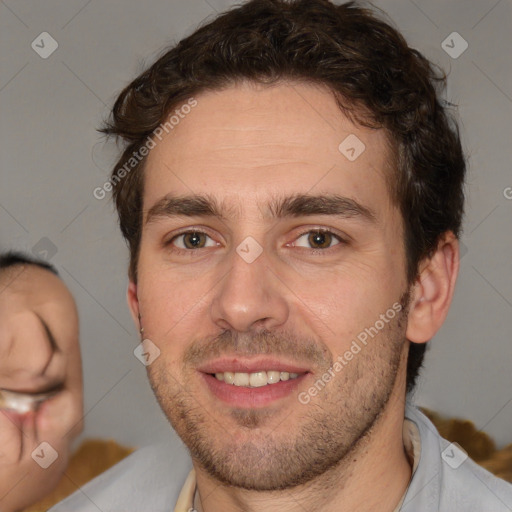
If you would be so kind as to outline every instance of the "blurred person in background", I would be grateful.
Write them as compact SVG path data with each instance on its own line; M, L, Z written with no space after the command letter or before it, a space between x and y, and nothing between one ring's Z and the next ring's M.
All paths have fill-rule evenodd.
M82 430L83 400L81 357L79 345L78 316L74 299L52 265L20 253L11 252L0 254L0 512L12 512L24 509L42 498L55 488L68 464L71 443Z

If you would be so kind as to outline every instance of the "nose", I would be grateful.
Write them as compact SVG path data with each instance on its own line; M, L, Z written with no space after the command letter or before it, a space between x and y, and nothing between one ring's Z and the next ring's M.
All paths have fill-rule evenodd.
M289 315L289 308L286 298L287 289L270 266L269 260L264 251L257 259L251 262L243 258L236 252L232 252L231 267L215 289L210 311L213 322L223 329L230 329L242 332L263 328L270 330L285 324Z
M23 312L9 319L3 327L0 342L0 350L2 354L0 365L0 375L6 377L22 386L29 385L31 381L42 376L50 363L54 353L54 348L47 332L40 318L32 312Z

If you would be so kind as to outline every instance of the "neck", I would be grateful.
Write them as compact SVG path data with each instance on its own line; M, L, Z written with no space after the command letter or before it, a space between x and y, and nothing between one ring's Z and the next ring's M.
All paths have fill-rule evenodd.
M405 493L411 477L412 470L405 453L402 436L404 416L404 400L400 390L394 389L391 398L382 414L371 429L339 464L315 479L299 487L278 491L263 492L253 491L221 485L194 462L199 494L199 509L203 512L238 512L242 510L249 512L301 512L305 510L321 510L325 512L335 512L357 510L361 512L393 512Z

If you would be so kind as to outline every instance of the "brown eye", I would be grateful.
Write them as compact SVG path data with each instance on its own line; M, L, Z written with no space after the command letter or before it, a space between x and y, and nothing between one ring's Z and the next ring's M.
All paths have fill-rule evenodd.
M326 232L311 232L308 237L308 241L313 248L326 248L330 247L333 238L331 234Z
M189 250L200 249L207 247L215 246L216 244L206 233L199 231L188 231L177 235L169 241L168 245L173 245L179 249L185 250ZM208 245L208 239L212 242Z
M191 249L200 248L204 246L204 237L205 239L204 233L194 232L184 234L183 238L184 244L187 248Z
M310 230L300 236L297 240L297 242L304 238L310 249L327 249L342 242L341 238L329 231L325 230ZM301 245L296 242L292 245L297 246L304 247L304 245Z

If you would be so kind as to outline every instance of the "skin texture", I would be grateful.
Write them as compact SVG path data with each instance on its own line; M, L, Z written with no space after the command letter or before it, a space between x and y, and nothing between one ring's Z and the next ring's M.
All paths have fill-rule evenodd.
M137 283L129 283L128 300L134 319L162 353L148 368L149 379L162 408L190 450L196 470L201 509L207 512L245 510L338 510L342 499L344 510L393 511L406 489L412 472L402 444L407 342L429 341L446 317L458 269L458 244L448 232L431 260L422 262L420 278L411 285L407 285L402 218L392 203L386 185L389 156L386 133L356 126L342 114L327 89L300 83L280 83L271 87L246 83L198 95L196 108L150 152L146 167L143 226ZM197 367L221 355L250 358L260 354L271 355L309 370L295 392L264 407L234 407L219 400L207 388ZM359 216L339 217L321 214L276 219L268 215L267 204L274 198L293 194L337 194L354 200L375 213L373 222ZM298 394L310 388L363 330L373 325L393 304L402 302L404 308L307 405L298 401ZM166 194L212 196L225 207L224 218L147 215ZM349 134L355 134L367 148L355 161L349 161L337 148ZM235 249L249 236L256 239L263 253L250 264ZM206 233L197 249L189 236L176 236L183 230L192 228ZM319 243L306 232L320 228L333 232ZM405 298L410 291L409 309Z
M2 323L0 334L0 387L14 391L42 392L62 382L62 390L54 397L41 405L37 412L19 416L5 410L0 410L0 511L5 512L21 510L42 498L55 487L67 465L71 441L81 432L83 408L81 360L78 339L78 319L75 303L70 293L60 279L49 271L36 266L19 264L3 270L0 274L0 316ZM58 458L46 470L39 466L32 457L32 452L43 442L47 442L58 454ZM55 347L41 321L45 322L54 339ZM43 451L44 456L48 458L49 450Z

